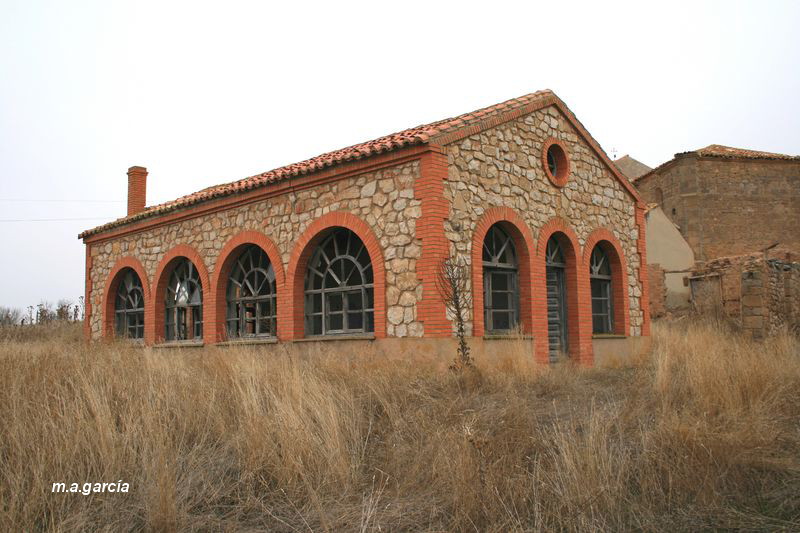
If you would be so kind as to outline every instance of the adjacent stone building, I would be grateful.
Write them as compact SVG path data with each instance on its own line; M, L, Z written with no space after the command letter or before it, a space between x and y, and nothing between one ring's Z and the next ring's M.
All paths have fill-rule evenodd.
M454 330L435 282L444 258L459 257L471 275L472 311L467 328L472 344L497 353L510 338L527 344L535 359L544 363L562 353L587 365L608 354L624 354L639 348L649 335L644 210L640 196L566 106L551 91L541 91L456 117L424 125L216 187L211 187L157 206L145 207L146 169L129 168L128 216L80 234L86 245L86 336L92 339L122 336L161 346L194 346L236 342L265 343L346 341L350 347L371 341L386 353L448 350Z
M673 159L634 179L634 183L646 202L659 204L666 215L674 222L693 250L697 261L706 261L721 257L757 252L776 245L800 251L800 157L713 145L698 150L677 154Z

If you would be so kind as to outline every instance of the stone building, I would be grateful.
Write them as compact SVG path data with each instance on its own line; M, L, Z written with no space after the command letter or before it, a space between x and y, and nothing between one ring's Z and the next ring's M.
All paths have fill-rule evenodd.
M701 149L678 154L671 160L633 180L646 203L656 203L676 226L694 251L695 259L700 261L755 252L777 245L800 251L800 157L713 145Z
M587 365L612 352L622 354L639 348L649 335L643 202L566 105L551 91L540 91L457 117L423 125L237 181L213 187L159 205L145 207L146 169L129 168L128 216L81 233L86 246L86 335L92 339L122 335L160 346L194 346L238 342L271 344L337 340L349 349L371 342L381 352L392 354L449 351L454 329L436 285L438 268L446 257L460 257L471 274L472 310L468 325L470 342L487 353L499 353L510 339L523 342L538 361L545 362L562 353Z

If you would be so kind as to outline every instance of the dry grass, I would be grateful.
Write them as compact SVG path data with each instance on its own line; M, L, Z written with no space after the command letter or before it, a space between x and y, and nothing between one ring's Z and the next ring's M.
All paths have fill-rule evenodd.
M800 529L800 348L797 340L783 335L763 344L748 343L718 324L656 324L653 354L615 369L540 368L512 353L490 364L478 357L478 370L458 378L431 365L390 363L368 354L289 353L267 356L257 350L152 351L118 344L85 346L76 329L1 337L0 358L0 530L91 530L454 531L619 530ZM131 483L129 494L50 494L52 482L119 481Z

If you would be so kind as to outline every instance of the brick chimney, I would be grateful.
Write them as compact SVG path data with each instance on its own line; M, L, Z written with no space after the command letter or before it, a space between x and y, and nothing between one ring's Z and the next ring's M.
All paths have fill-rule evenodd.
M128 169L128 192L127 215L131 216L144 210L146 203L146 190L147 168L139 166L133 166Z

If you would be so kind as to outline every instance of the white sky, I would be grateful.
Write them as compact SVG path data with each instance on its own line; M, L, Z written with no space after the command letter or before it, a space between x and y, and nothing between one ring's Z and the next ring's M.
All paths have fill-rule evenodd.
M674 153L717 144L794 154L800 154L800 2L585 2L376 2L351 3L147 1L115 2L0 1L0 305L19 307L84 294L84 245L76 237L79 232L126 214L127 167L137 164L148 167L148 206L209 186L237 179L405 128L466 112L544 88L554 89L608 152L628 153L652 167L671 158ZM97 220L54 222L6 222L13 219L92 218Z

